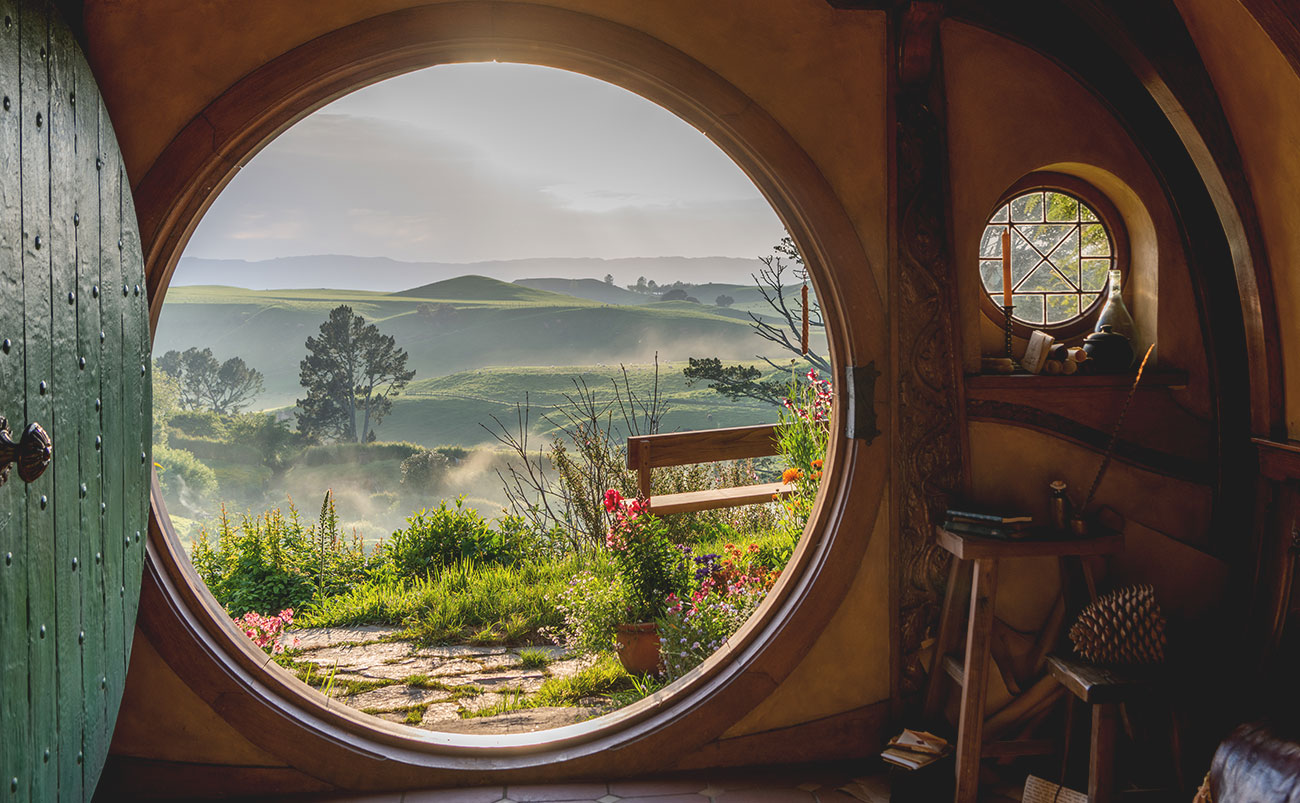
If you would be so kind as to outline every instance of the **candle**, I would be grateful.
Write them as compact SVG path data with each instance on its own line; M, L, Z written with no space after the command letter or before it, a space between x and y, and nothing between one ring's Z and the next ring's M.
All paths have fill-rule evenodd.
M1002 232L1001 244L1002 252L1003 286L1003 290L1004 306L1008 307L1012 305L1012 281L1011 266L1010 229L1009 227Z

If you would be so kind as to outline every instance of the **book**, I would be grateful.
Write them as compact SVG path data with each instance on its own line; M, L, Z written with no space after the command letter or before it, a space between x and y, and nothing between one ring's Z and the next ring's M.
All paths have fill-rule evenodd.
M889 763L912 770L919 769L938 760L951 751L951 747L947 741L931 733L906 729L902 733L892 738L881 754L882 759Z
M1033 374L1040 374L1048 356L1048 350L1056 340L1052 336L1040 330L1034 330L1031 334L1026 350L1020 362L1024 369Z
M881 758L887 762L911 770L919 769L939 760L940 756L913 752L891 747L882 751Z
M888 745L892 747L897 747L907 750L934 755L944 755L950 748L949 743L943 738L925 731L916 731L905 728L901 734L892 738Z
M978 522L961 521L949 519L943 523L943 528L951 532L960 533L1007 540L1016 540L1024 537L1029 533L1026 529L1018 527L1006 527Z
M1007 514L966 509L949 508L945 512L950 519L976 521L999 525L1028 524L1032 523L1032 516L1017 514Z

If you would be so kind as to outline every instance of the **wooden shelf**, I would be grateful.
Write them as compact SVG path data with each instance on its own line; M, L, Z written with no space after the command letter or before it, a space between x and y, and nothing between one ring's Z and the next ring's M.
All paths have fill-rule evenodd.
M1252 441L1258 449L1261 474L1271 479L1278 480L1300 479L1300 441L1281 442L1253 437Z
M960 560L994 560L1006 558L1056 556L1075 556L1112 554L1123 550L1124 539L1122 534L1104 534L1082 538L1051 539L1028 537L1022 540L1004 540L953 532L938 526L936 532L939 544Z
M972 374L965 377L967 390L1023 390L1027 389L1050 390L1075 390L1094 389L1101 390L1128 389L1132 384L1135 373L1111 374L1077 374L1068 376L1020 373L1012 374ZM1165 370L1145 372L1139 388L1155 388L1180 389L1186 386L1188 379L1188 372Z

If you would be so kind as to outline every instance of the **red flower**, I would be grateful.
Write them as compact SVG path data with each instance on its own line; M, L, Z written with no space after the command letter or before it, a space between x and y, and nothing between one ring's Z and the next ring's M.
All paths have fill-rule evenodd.
M616 489L608 489L604 496L604 506L607 512L613 512L624 499Z

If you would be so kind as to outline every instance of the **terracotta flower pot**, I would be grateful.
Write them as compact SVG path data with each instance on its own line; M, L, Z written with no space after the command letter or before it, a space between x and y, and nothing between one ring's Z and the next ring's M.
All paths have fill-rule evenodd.
M660 653L659 636L656 623L651 622L616 625L615 636L619 659L628 673L641 675L657 673L660 661Z

